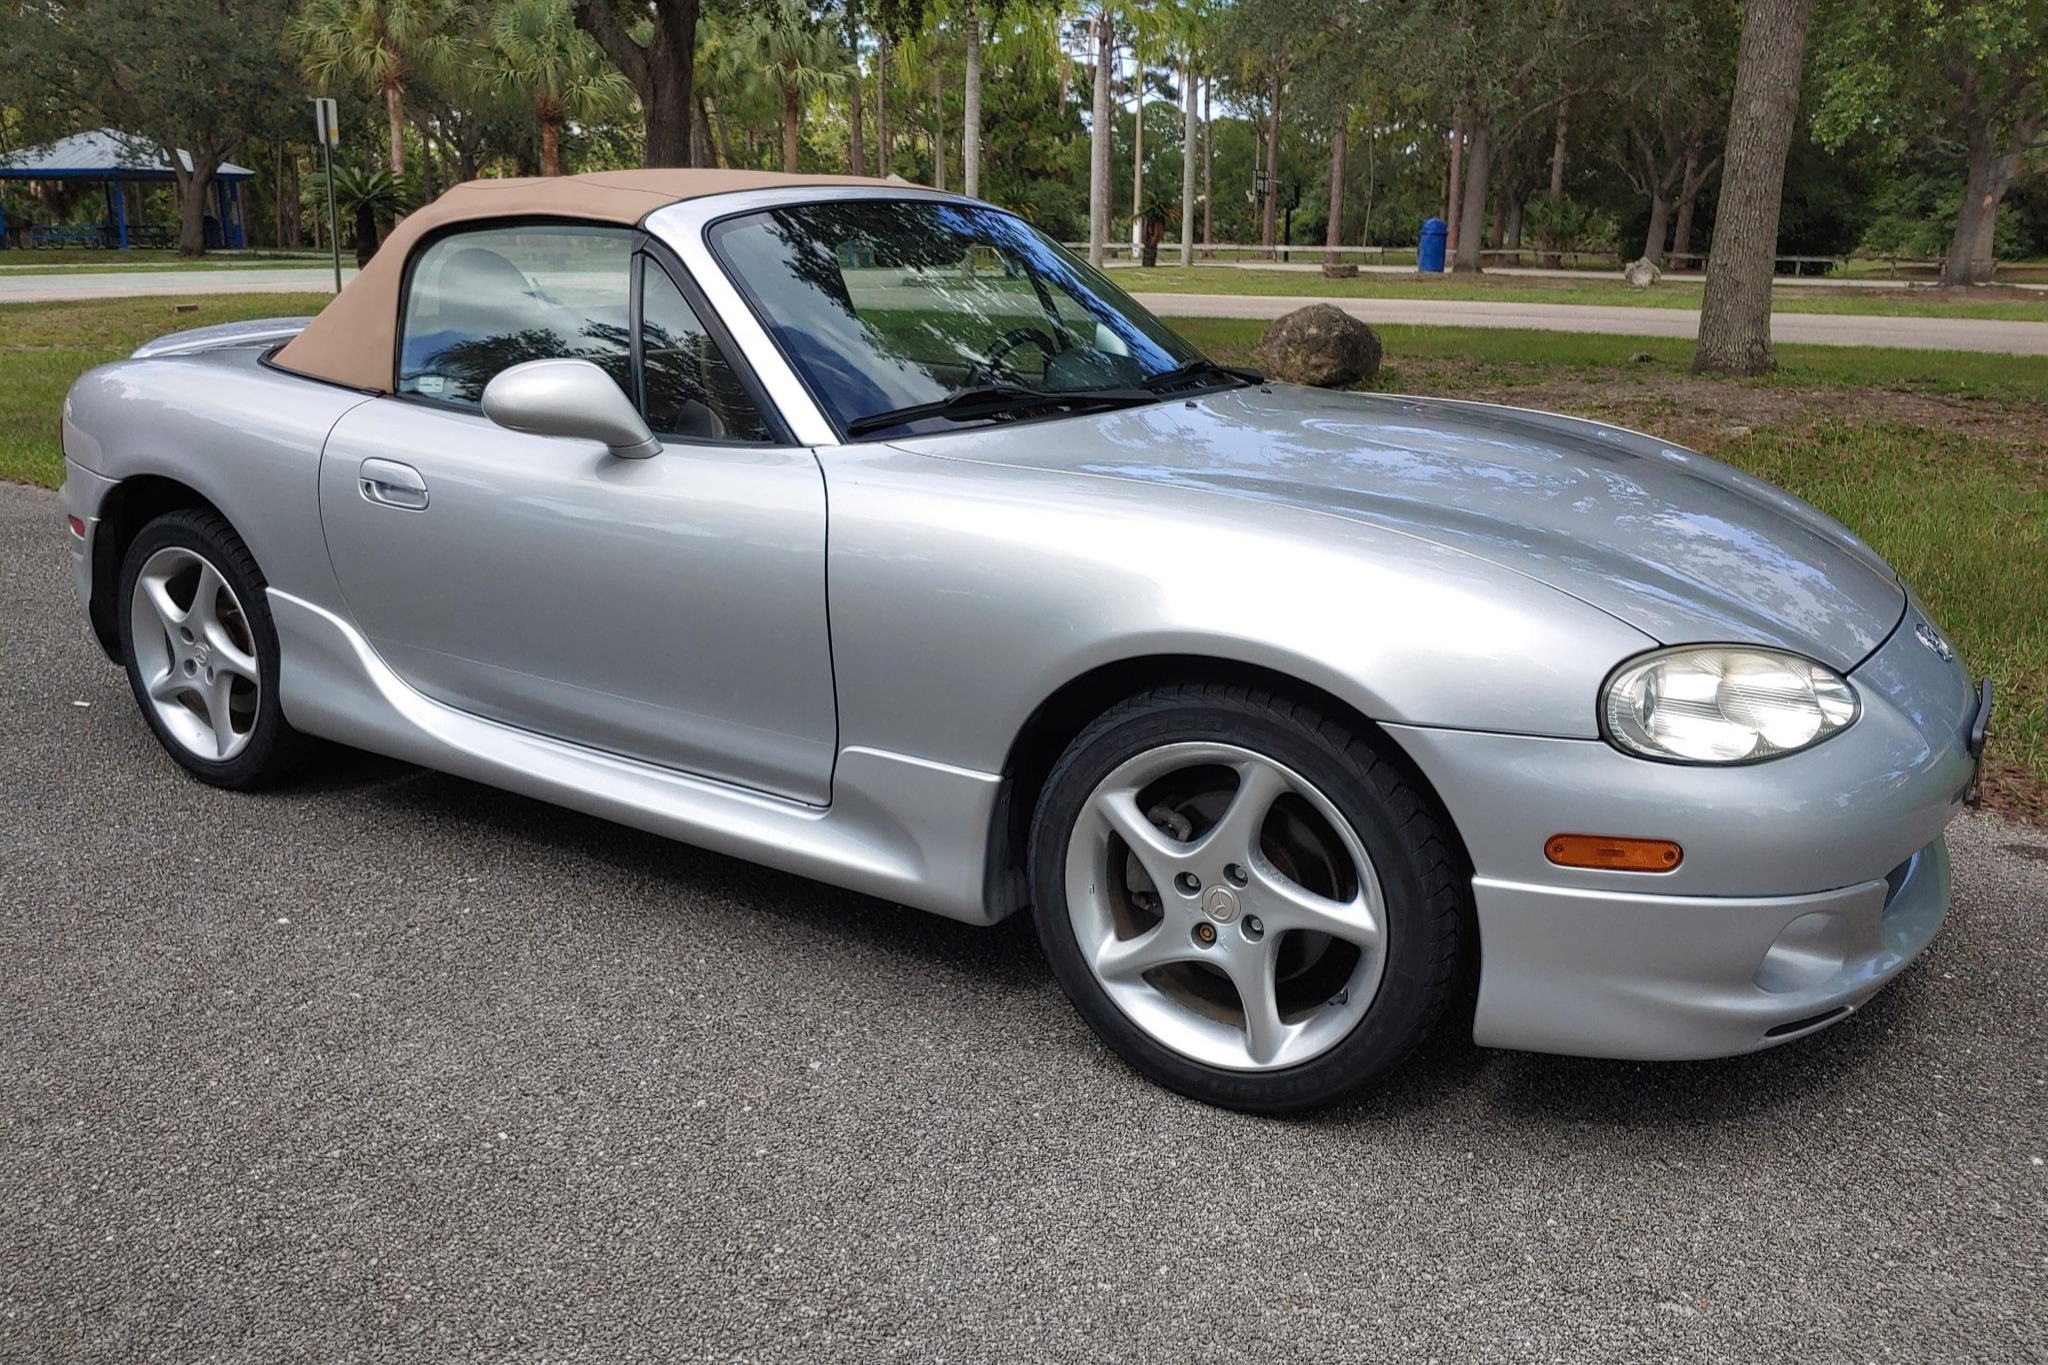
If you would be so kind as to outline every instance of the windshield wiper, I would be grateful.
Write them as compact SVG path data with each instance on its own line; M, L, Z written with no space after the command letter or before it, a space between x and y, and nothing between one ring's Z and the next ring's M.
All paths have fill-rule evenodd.
M1261 372L1247 368L1224 365L1201 356L1171 370L1150 376L1141 382L1143 387L1154 392L1205 375L1237 380L1250 385L1265 383L1265 377Z
M1014 414L1042 408L1072 409L1126 406L1157 401L1159 395L1146 389L1117 389L1050 391L1012 385L979 385L955 391L943 399L886 410L857 418L847 424L848 436L858 436L928 418L965 420Z

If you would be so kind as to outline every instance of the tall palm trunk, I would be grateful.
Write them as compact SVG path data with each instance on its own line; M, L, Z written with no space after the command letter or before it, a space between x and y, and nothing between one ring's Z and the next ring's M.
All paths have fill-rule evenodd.
M542 112L539 119L541 174L548 177L563 175L560 149L560 141L563 119L559 109Z
M932 137L933 157L933 188L944 192L946 185L946 155L944 137L945 112L943 105L943 88L941 72L935 62L932 77L933 111Z
M793 81L785 81L782 85L783 107L783 168L786 173L794 173L798 170L799 137L801 110L801 91Z
M1276 70L1271 79L1268 124L1266 135L1266 160L1267 190L1262 208L1261 241L1267 257L1271 257L1276 241L1280 183L1278 158L1282 84L1280 75Z
M1135 39L1133 45L1134 67L1134 131L1132 217L1134 226L1141 224L1143 213L1143 156L1144 134L1143 122L1145 69Z
M1111 66L1115 50L1114 19L1105 7L1095 19L1096 45L1091 127L1091 143L1089 241L1089 262L1099 268L1103 263L1105 243L1109 228L1109 210L1111 107L1110 93Z
M965 15L966 46L963 100L963 193L970 197L978 197L980 180L982 69L982 25L978 7L970 2Z
M1465 139L1465 119L1461 116L1454 118L1451 128L1448 178L1445 215L1447 253L1456 253L1462 220L1463 162Z
M1203 166L1202 175L1203 214L1202 243L1205 248L1213 244L1213 124L1211 114L1211 100L1213 92L1213 80L1204 82L1202 97L1203 108L1202 117Z
M402 82L393 80L385 82L383 89L389 136L389 168L395 178L403 179L405 172L404 128L405 124L404 93Z
M1180 234L1181 257L1180 264L1184 267L1192 265L1197 166L1197 106L1196 83L1191 63L1183 63L1183 155Z
M1540 235L1544 255L1541 261L1545 268L1556 269L1561 265L1556 229L1562 210L1564 190L1569 122L1567 105L1561 105L1556 119L1551 159L1548 193L1551 212L1547 224ZM1690 204L1681 223L1690 224Z
M856 7L849 5L846 12L847 36L850 61L847 78L849 97L848 101L849 135L848 159L850 173L857 176L865 175L867 162L863 123L864 97L862 92L859 53L859 26Z
M1750 0L1744 10L1721 188L1703 298L1702 318L1693 366L1695 372L1761 374L1776 369L1770 334L1771 295L1785 171L1796 120L1811 0Z
M875 78L875 134L877 146L877 176L885 178L892 172L892 145L887 116L886 96L888 79L888 59L890 51L890 35L884 27L879 31Z
M1345 181L1349 108L1339 117L1331 136L1331 156L1329 168L1329 207L1326 234L1326 251L1324 261L1326 267L1338 263L1339 253L1333 249L1342 243L1341 226Z

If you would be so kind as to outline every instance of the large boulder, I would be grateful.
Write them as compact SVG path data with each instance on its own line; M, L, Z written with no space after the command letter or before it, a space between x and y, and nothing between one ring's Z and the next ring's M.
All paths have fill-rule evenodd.
M1646 258L1639 258L1626 264L1623 269L1623 277L1626 283L1636 288L1647 288L1660 282L1662 272L1659 267Z
M1317 303L1287 314L1273 322L1252 354L1255 361L1270 377L1286 382L1325 387L1342 387L1374 378L1379 371L1383 353L1381 340L1371 327L1330 304Z

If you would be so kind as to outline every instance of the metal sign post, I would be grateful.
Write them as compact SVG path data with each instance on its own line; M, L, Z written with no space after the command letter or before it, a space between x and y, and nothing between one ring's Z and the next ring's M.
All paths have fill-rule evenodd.
M333 261L335 293L341 292L342 280L332 156L333 148L338 145L338 118L336 101L331 98L314 98L316 134L323 155L323 176L326 190L328 231Z

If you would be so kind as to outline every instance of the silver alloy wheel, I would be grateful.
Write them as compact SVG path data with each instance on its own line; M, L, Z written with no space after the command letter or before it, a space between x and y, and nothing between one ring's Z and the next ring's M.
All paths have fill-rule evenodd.
M131 635L137 670L151 707L166 732L195 757L216 762L233 759L250 741L257 717L261 683L250 625L239 599L220 572L197 551L173 545L151 555L136 578L131 601Z
M1339 1043L1360 1022L1376 994L1385 964L1386 932L1382 886L1359 838L1329 799L1293 770L1243 747L1207 741L1167 744L1125 761L1098 785L1082 809L1068 844L1065 871L1068 912L1082 956L1113 1003L1149 1037L1186 1058L1221 1069L1262 1071L1301 1065Z

